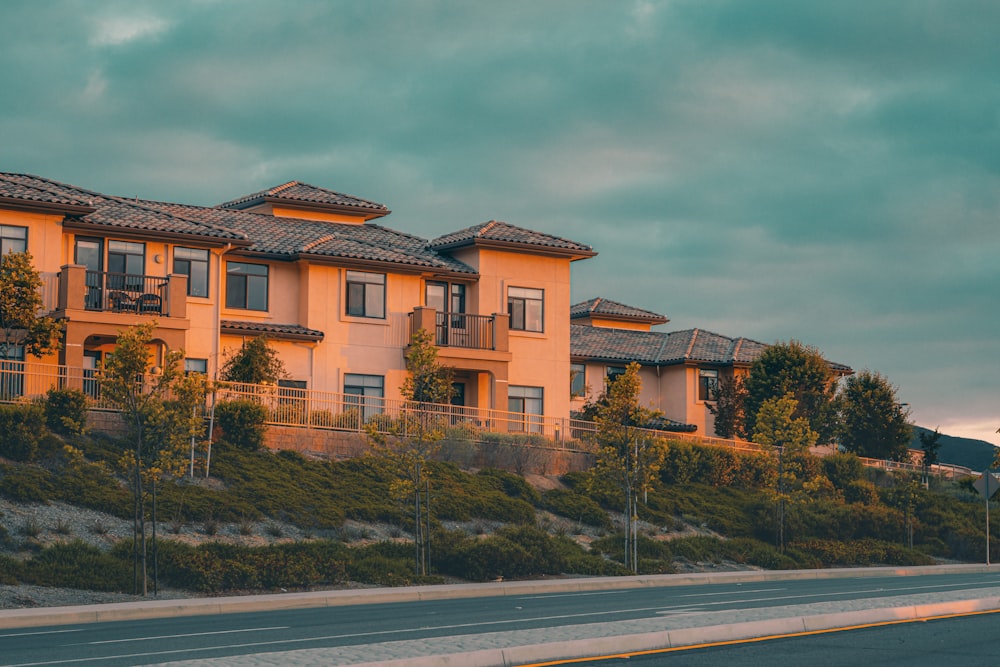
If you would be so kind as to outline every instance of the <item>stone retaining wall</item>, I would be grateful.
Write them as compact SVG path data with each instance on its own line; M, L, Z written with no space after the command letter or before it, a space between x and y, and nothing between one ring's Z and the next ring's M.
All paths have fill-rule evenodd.
M593 455L583 452L538 446L484 443L465 440L446 440L441 443L438 459L451 462L462 468L494 467L522 474L562 475L568 472L586 470L593 465ZM353 432L274 426L268 426L265 436L265 445L271 450L293 450L303 454L335 459L353 458L363 455L370 450L366 434Z
M446 440L441 443L438 459L451 462L464 469L490 467L507 470L521 474L561 475L569 472L589 469L593 464L593 454L552 447L499 443L481 443L468 440ZM333 459L346 459L361 456L370 450L367 437L362 433L311 428L267 426L264 445L271 450L291 450L307 455ZM89 430L120 436L124 435L126 430L120 414L116 412L89 411L87 425Z

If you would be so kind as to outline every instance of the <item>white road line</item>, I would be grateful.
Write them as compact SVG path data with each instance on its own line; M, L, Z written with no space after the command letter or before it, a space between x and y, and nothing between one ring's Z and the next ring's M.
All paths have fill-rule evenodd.
M522 596L515 599L519 600L548 599L566 597L579 597L588 596L611 595L619 595L631 592L630 588L629 590L621 590L603 591L561 594L554 594L530 596Z
M11 637L33 636L40 635L61 634L78 632L82 632L86 629L81 628L79 629L53 630L32 632L12 633L8 633L0 634L0 639Z
M122 643L151 640L156 640L215 635L276 630L285 630L290 629L290 626L277 626L273 627L251 628L233 630L193 633L142 637L108 640L86 642L85 645L93 645Z
M769 588L767 589L755 589L743 590L743 589L724 592L693 594L688 594L677 596L682 598L689 597L703 597L729 595L770 592L788 590L785 588Z

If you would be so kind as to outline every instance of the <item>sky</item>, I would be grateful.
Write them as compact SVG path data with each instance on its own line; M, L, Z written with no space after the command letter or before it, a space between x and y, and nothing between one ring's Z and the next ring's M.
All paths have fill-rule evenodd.
M380 223L427 238L493 219L591 244L600 255L573 265L572 299L603 297L665 314L671 321L662 330L697 328L768 343L794 339L817 348L827 359L886 375L917 425L1000 444L1000 162L1000 4L992 0L785 0L507 0L503 2L236 0L106 1L4 0L0 52L0 171L31 173L109 194L210 205L294 179L384 203L394 212Z

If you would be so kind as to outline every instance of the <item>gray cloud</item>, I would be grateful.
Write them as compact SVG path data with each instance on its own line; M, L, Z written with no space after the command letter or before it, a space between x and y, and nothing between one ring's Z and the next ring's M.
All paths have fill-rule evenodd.
M574 267L574 298L605 297L664 312L678 328L697 327L769 341L796 338L820 348L829 358L890 376L919 423L988 438L1000 423L1000 311L996 308L1000 241L1000 88L996 84L998 5L985 1L782 2L592 1L476 3L192 0L188 2L9 2L4 5L6 37L0 44L2 168L41 174L105 192L209 204L294 178L382 201L395 210L387 224L428 237L494 217L593 244L601 255Z

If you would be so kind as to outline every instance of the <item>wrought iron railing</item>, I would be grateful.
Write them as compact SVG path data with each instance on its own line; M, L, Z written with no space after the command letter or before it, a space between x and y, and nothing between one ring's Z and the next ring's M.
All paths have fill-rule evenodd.
M222 383L206 406L204 415L209 417L209 405L225 400L254 400L267 410L266 421L269 425L361 432L371 429L381 433L409 435L412 428L441 427L449 436L477 440L487 434L513 434L510 444L529 443L541 446L580 451L593 451L593 436L597 430L595 422L472 407L421 403L409 401L269 385ZM101 394L99 372L92 369L17 361L0 361L0 402L12 402L43 397L50 388L77 388L86 394L92 410L115 410ZM661 437L709 446L726 447L734 450L775 454L775 449L749 442L716 438L689 433L634 429L637 436ZM923 473L922 465L862 458L863 464L869 467ZM974 472L961 466L936 464L927 471L937 477L952 479L970 476Z
M489 316L472 314L436 312L436 345L445 346L490 350L494 349L494 327L495 317Z
M85 308L89 310L159 315L165 313L166 288L168 284L168 278L161 276L154 276L92 271L86 271L85 283L87 289L85 297Z

